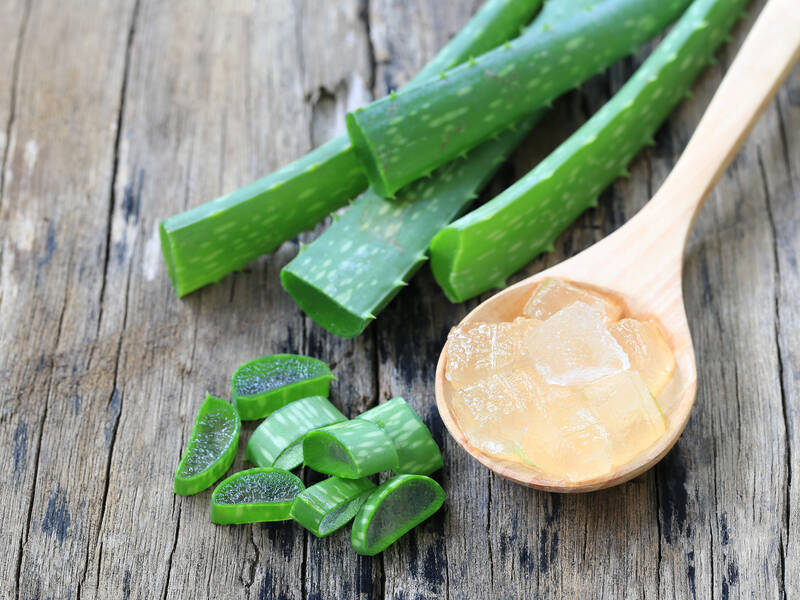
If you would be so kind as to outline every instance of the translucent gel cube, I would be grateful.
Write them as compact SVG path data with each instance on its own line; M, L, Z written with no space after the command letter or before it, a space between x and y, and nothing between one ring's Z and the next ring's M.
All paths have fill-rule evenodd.
M527 352L527 345L540 324L537 320L519 317L512 322L494 323L482 323L453 328L448 337L448 347L445 377L456 387L472 384L492 374L509 370Z
M528 346L528 355L548 384L563 386L572 386L581 385L629 369L630 362L626 354L604 325L604 313L595 307L582 302L575 302L553 315L539 327Z
M529 425L531 416L537 399L547 391L534 372L522 370L517 370L506 373L497 373L458 390L454 395L452 405L453 411L459 426L472 445L488 453L513 460L519 460L519 442Z
M590 409L587 399L579 389L548 386L548 393L531 414L530 423L521 440L524 461L556 477L574 481L581 481L606 474L612 469L612 444L606 431Z
M671 349L654 323L625 318L609 327L610 332L628 356L631 364L631 368L638 371L653 396L657 397L673 375L675 368L675 358Z
M623 311L623 306L618 302L610 298L576 286L561 280L549 278L542 282L533 294L523 309L523 315L541 320L546 320L562 309L576 302L582 302L598 309L604 314L606 323L611 323L619 319Z
M590 409L607 433L612 446L612 458L615 465L622 465L641 452L649 447L666 432L665 420L656 402L638 372L634 371L625 371L581 387Z

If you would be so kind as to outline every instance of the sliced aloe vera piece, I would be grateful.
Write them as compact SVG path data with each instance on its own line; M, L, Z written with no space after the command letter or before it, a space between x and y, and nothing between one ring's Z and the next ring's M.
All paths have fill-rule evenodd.
M364 555L374 555L380 553L402 536L435 513L443 505L445 493L439 484L431 478L421 475L404 474L392 478L386 481L373 492L362 507L354 521L351 534L351 542L356 553Z
M402 397L397 397L375 407L361 414L356 418L369 420L381 427L394 443L398 456L398 465L397 474L429 474L442 467L442 457L439 447L433 439L429 430L417 413Z
M291 516L300 524L318 537L325 537L342 527L354 517L368 497L377 487L368 479L344 479L336 477L331 477L306 489L297 496L292 507Z
M329 368L324 362L310 357L291 354L277 354L256 359L243 364L235 372L232 379L232 396L242 420L254 420L266 417L279 408L298 399L313 396L328 396L330 381L334 378Z
M208 395L198 412L189 442L176 470L174 478L174 493L182 495L192 495L204 490L224 475L234 461L241 427L241 420L235 408L224 400Z
M211 507L211 522L219 524L236 524L288 520L290 516L291 508L296 496L306 488L298 477L283 469L268 467L250 469L233 474L218 485L212 494Z
M398 456L391 438L376 424L362 419L354 419L309 432L303 440L303 449L304 463L309 467L319 472L348 479L360 478L390 469L396 470L398 465Z
M315 429L347 420L345 416L327 399L321 396L313 396L295 401L277 410L268 417L255 429L248 442L246 449L246 459L261 467L277 467L288 470L299 466L303 461L302 440L307 433Z

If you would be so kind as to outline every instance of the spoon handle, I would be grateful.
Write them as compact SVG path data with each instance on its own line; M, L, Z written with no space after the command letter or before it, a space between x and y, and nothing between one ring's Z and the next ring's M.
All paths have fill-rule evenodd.
M646 223L656 230L680 224L684 230L672 231L681 234L670 238L678 243L681 256L694 220L705 200L734 157L756 123L800 57L800 5L797 0L769 0L766 4L731 65L679 160L666 180L648 205L640 213L639 225Z

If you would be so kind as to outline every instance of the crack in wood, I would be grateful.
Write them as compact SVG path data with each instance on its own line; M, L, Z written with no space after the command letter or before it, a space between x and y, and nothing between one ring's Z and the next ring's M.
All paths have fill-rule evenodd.
M162 596L162 600L166 600L170 588L169 587L171 576L173 559L177 546L179 536L182 512L182 504L178 503L178 515L177 515L175 531L172 545L170 553L167 559L167 564L165 584Z
M361 0L361 4L359 13L359 17L364 26L367 44L368 56L369 77L366 85L368 89L372 91L374 98L376 85L377 71L377 62L375 48L372 36L371 11L371 0Z
M780 300L782 288L778 233L772 203L772 196L760 147L757 152L759 171L762 181L767 219L771 233L774 270L774 337L778 371L777 375L780 393L785 439L784 466L786 473L786 482L784 494L783 519L783 529L779 546L781 571L782 593L786 597L786 589L787 573L785 563L785 554L787 549L790 530L792 469L791 436L790 419L788 413L788 399L786 391L784 365L784 351L781 343L780 320L781 310ZM785 145L785 137L781 137L781 145L789 173L788 151ZM780 123L780 113L778 109L778 118ZM781 128L783 134L783 126L781 122Z

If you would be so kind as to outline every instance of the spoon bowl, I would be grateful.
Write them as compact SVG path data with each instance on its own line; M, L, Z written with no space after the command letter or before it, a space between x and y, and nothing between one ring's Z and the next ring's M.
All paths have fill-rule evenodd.
M689 419L697 392L697 372L694 351L682 295L682 265L686 241L699 209L800 56L800 11L796 11L795 0L769 0L722 82L681 157L665 182L648 204L624 226L580 254L520 282L492 296L467 315L460 324L509 321L522 314L522 308L542 279L552 277L570 281L617 297L626 304L626 315L638 319L652 319L659 323L675 355L676 367L673 377L657 399L667 421L667 431L650 447L610 472L591 479L575 481L561 479L534 468L488 455L471 444L455 420L451 405L452 388L445 376L448 349L446 343L438 360L435 381L435 394L439 413L450 434L474 458L503 477L524 485L553 492L586 492L617 485L639 475L657 463L676 443Z

